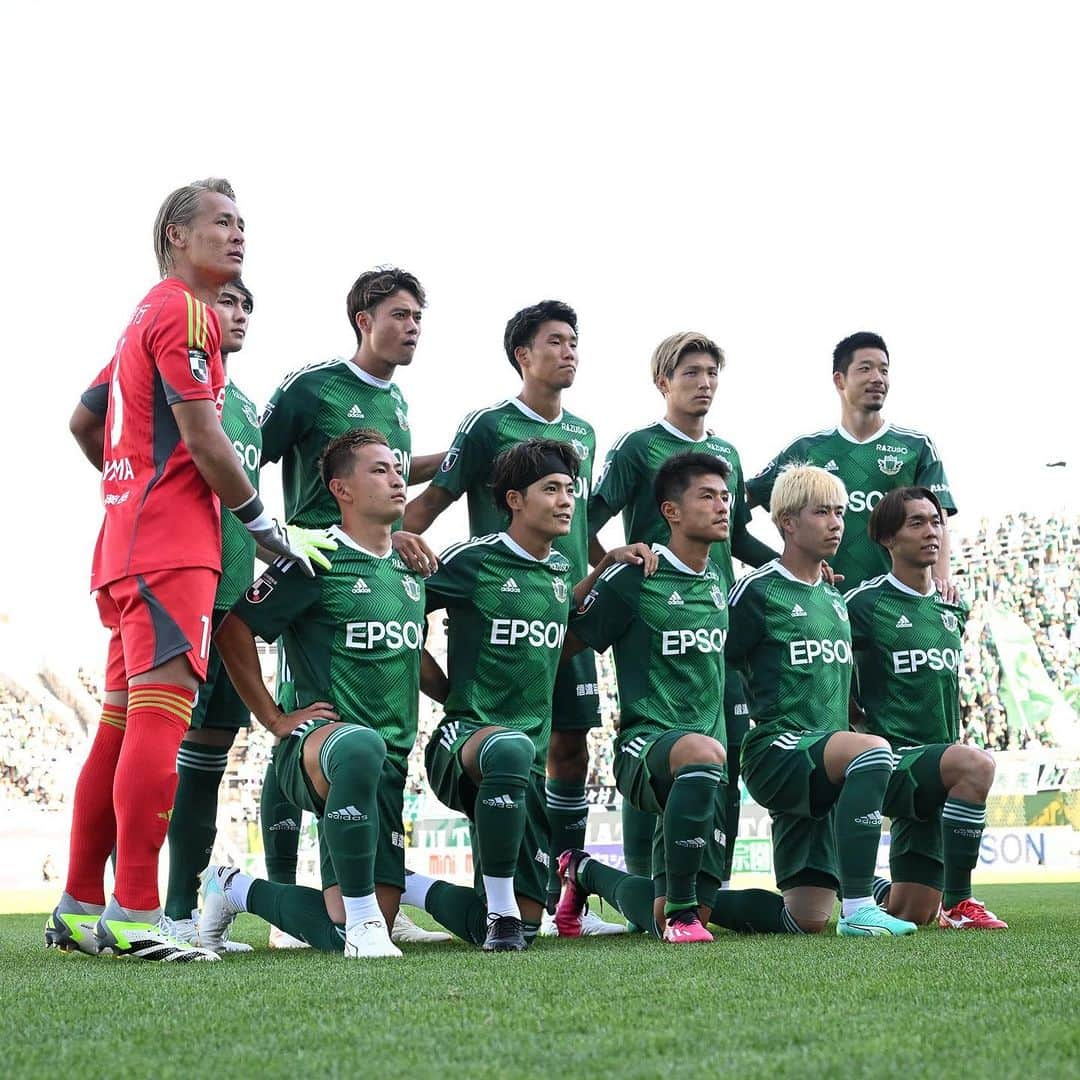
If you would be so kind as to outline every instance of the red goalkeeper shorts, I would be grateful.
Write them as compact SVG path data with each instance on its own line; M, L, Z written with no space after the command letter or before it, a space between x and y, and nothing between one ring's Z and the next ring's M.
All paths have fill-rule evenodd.
M205 679L211 639L213 605L219 577L217 570L196 567L149 572L116 580L98 590L96 597L101 623L111 631L106 668L105 691L125 691L131 678L157 667L176 656L185 655L199 682Z

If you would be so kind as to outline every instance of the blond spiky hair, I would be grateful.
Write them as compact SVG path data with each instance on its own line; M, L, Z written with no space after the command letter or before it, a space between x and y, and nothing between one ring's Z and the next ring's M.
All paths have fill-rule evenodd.
M770 499L770 510L773 523L782 533L781 518L784 514L797 515L808 506L846 506L848 499L846 488L840 478L822 468L798 462L785 466L781 471L772 491Z

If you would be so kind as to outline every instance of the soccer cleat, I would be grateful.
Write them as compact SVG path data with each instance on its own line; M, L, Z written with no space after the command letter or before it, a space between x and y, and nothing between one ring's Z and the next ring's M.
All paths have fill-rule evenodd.
M303 949L310 948L308 943L282 930L275 926L271 925L269 934L268 947L272 949Z
M58 949L65 952L79 952L89 955L98 955L98 947L94 932L94 927L103 910L100 906L83 904L65 893L47 921L44 933L46 947Z
M939 913L938 921L941 928L962 930L971 929L986 929L991 930L1008 929L1008 924L986 909L983 903L973 898L968 898L948 909L942 908Z
M545 910L542 915L541 923L538 935L542 937L558 937L558 932L553 915Z
M428 931L418 926L403 912L399 910L394 922L391 932L391 940L396 944L430 944L443 943L452 940L452 935L442 931Z
M486 938L481 947L484 952L523 952L527 947L522 919L510 916L488 915Z
M575 938L583 935L583 916L587 907L588 894L577 882L577 868L581 861L588 857L588 853L580 849L570 849L560 854L557 861L557 871L559 880L562 886L557 906L552 919L559 937Z
M581 921L581 936L607 936L624 934L628 932L626 925L619 923L611 923L604 920L597 914L592 912L587 905Z
M363 920L346 930L344 953L345 957L357 959L386 957L401 958L402 953L391 940L385 921L382 917Z
M914 934L918 928L915 923L895 918L874 903L864 905L848 916L840 918L837 924L837 935L842 936L900 936Z
M662 941L674 944L712 942L714 937L701 923L696 909L688 908L676 912L666 920Z
M241 909L230 900L228 893L228 883L239 871L236 867L210 865L202 874L202 905L199 922L199 941L203 948L211 950L216 954L226 951L226 940L229 928Z
M187 919L173 920L174 934L182 940L193 945L202 946L199 930L199 921L193 918ZM223 947L221 951L225 953L245 953L253 951L253 947L248 944L229 940L227 928L223 937Z
M128 913L113 901L99 919L94 930L100 955L170 963L217 961L218 957L214 952L188 944L175 935L175 923L162 914L155 923L117 918Z

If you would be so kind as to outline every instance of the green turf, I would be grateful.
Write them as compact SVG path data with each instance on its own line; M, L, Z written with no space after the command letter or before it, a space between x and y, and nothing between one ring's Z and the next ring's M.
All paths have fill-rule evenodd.
M829 1076L1075 1076L1080 1058L1080 885L986 886L982 897L1013 926L1005 933L923 931L910 939L766 938L720 937L714 945L673 947L639 938L539 941L527 954L486 956L463 945L411 947L403 961L357 962L309 952L234 956L218 964L174 967L57 954L41 947L42 915L0 918L0 1068L8 1077L259 1077L493 1077L730 1075L813 1078ZM236 939L265 944L265 925L250 917L237 925Z

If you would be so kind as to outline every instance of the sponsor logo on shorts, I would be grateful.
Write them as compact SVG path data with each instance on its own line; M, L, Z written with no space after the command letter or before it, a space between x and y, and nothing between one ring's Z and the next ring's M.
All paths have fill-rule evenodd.
M508 809L515 809L516 805L515 800L508 794L501 794L482 800L484 805L495 808Z
M550 868L550 857L548 852L537 849L533 860L544 866Z
M404 849L405 847L405 837L403 833L392 831L391 834L391 841L393 846Z
M874 811L868 814L854 817L855 823L870 826L881 826L882 822L882 814L878 811Z
M724 833L721 829L714 829L714 842L721 846L726 846L726 837Z
M299 825L293 818L288 818L270 825L268 831L299 831Z
M687 848L698 849L704 848L706 844L705 838L700 836L686 839L675 840L675 845Z
M349 806L325 813L325 817L331 820L352 821L367 821L369 817L353 805L351 803Z

